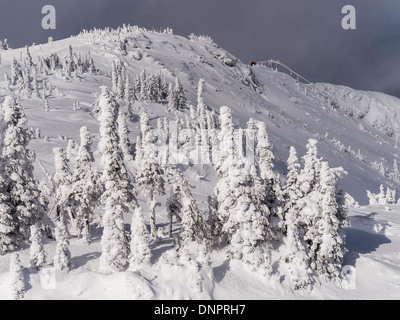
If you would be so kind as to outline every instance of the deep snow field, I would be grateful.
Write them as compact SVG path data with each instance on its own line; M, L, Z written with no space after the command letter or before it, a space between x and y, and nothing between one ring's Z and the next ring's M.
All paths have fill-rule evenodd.
M353 227L346 229L348 253L345 258L345 267L342 272L353 272L341 282L315 283L312 290L300 290L294 291L285 276L284 265L280 270L282 274L267 278L263 275L251 270L240 261L228 261L224 251L214 251L211 256L211 262L208 268L201 269L201 293L193 278L194 270L192 265L171 266L160 256L168 250L173 251L173 244L166 236L153 252L152 266L140 271L134 270L112 275L105 275L98 272L98 259L101 251L100 238L96 237L90 246L84 246L77 240L71 240L72 269L68 274L53 270L50 265L40 272L28 268L24 269L27 291L24 298L30 300L99 299L103 300L142 299L181 300L185 299L204 300L252 300L275 299L386 299L400 299L400 206L367 206L351 210L349 216ZM10 299L8 272L10 255L0 257L0 299ZM29 266L29 249L25 248L20 253L21 261L25 266ZM54 241L47 241L45 248L48 258L54 254L55 246Z
M119 31L86 33L56 42L28 47L35 63L38 56L48 56L55 52L61 57L67 55L70 44L76 54L91 55L99 72L96 76L86 73L66 81L55 74L39 75L40 81L44 80L53 87L53 93L48 99L50 111L42 110L43 100L31 99L14 89L10 91L2 78L3 73L10 73L11 59L25 58L26 48L1 51L0 78L0 104L6 95L12 94L19 98L28 118L28 127L40 128L41 138L32 141L29 147L34 151L50 174L54 174L54 159L52 151L54 147L67 147L67 138L79 142L79 130L83 125L88 127L94 139L93 148L98 167L100 158L97 148L99 125L92 109L103 85L111 86L111 61L123 60L133 81L144 67L148 73L164 70L168 73L170 82L177 76L186 90L188 101L195 105L197 85L200 78L205 79L204 98L208 106L217 112L223 104L232 108L235 125L244 127L249 118L265 121L275 157L275 168L284 178L290 146L295 146L300 158L305 152L308 138L318 139L318 153L333 167L342 166L349 173L341 182L344 188L361 206L349 210L351 227L346 229L347 240L344 272L351 272L342 283L314 283L312 290L293 290L287 278L287 271L280 261L275 261L273 268L280 271L269 277L250 269L240 261L230 261L223 250L211 251L210 264L197 271L193 264L182 262L179 266L168 263L168 255L174 255L173 242L166 233L168 221L163 205L157 210L161 241L152 245L152 266L111 275L99 274L99 263L101 230L92 226L93 243L88 246L73 237L70 241L72 270L68 273L54 272L51 263L55 248L55 240L45 239L45 247L49 264L41 273L29 268L29 248L27 244L21 249L20 256L23 264L26 288L25 299L219 299L223 300L270 299L400 299L400 205L368 205L367 190L377 193L381 184L392 189L400 188L399 182L389 178L394 159L398 159L397 137L400 127L400 120L396 117L400 109L400 100L382 93L358 91L345 87L326 84L303 84L290 76L262 65L251 67L238 60L206 37L191 37L191 40L168 32L164 33L145 31L141 29L128 33L123 28ZM216 179L214 171L207 165L195 165L185 171L201 209L207 211L207 196L212 194ZM137 115L143 105L150 115L151 123L155 128L158 117L165 117L173 121L174 115L166 111L165 104L135 102L134 111ZM9 280L10 255L0 256L0 299L10 299ZM128 124L133 145L139 132L138 117ZM120 37L128 38L128 55L122 56L118 50ZM138 198L146 216L146 199L140 194ZM35 173L40 182L44 174L37 164ZM82 109L73 111L73 101L79 101ZM382 163L385 173L376 169L376 163ZM174 232L179 231L179 225L174 223ZM161 197L160 202L165 204L165 197ZM135 170L135 163L128 169ZM124 217L128 224L131 217Z

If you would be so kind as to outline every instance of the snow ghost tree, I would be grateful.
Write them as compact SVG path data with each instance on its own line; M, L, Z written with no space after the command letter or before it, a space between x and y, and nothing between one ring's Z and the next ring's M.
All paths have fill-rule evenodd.
M234 155L235 151L234 140L234 129L231 110L227 107L221 107L220 114L221 130L219 134L220 144L220 156L219 161L216 165L216 172L220 179L217 184L215 190L218 206L217 215L214 219L213 231L215 235L223 236L221 240L223 242L227 241L226 236L221 233L223 226L229 218L229 206L224 205L224 201L231 202L230 195L226 189L230 185L229 174L234 163Z
M0 254L3 255L8 251L12 251L16 249L20 246L20 238L19 225L18 220L11 208L9 203L9 199L8 195L2 191L0 194ZM2 177L0 177L1 180L2 190L4 190L3 184L5 183Z
M171 169L171 173L173 177L175 189L178 189L179 194L178 198L180 201L181 210L179 211L182 215L182 224L181 243L183 247L190 242L195 242L199 244L210 242L210 233L209 228L205 221L202 213L198 207L196 201L193 196L188 180L184 176L183 172L178 169Z
M299 181L300 183L299 188L303 195L306 195L313 191L319 180L321 161L317 156L317 145L318 141L314 139L309 139L307 146L307 154L303 157L304 167L300 172Z
M168 199L167 200L166 206L169 222L169 235L172 239L173 235L173 219L175 216L175 219L179 222L183 221L182 220L181 216L180 216L182 208L182 188L180 184L174 182L176 181L175 177L171 176L171 179L173 179L173 183L170 191L170 195ZM174 172L170 168L169 173Z
M285 232L286 237L284 238L285 252L283 258L290 272L290 278L293 284L295 290L308 287L311 283L311 280L309 272L309 260L307 253L306 245L304 241L304 235L306 231L303 226L299 212L300 210L298 201L301 196L301 194L298 189L299 183L299 172L300 166L295 148L291 146L288 162L288 171L286 184L283 190L283 196L285 203L284 211L285 223Z
M30 226L37 224L42 224L42 218L47 208L40 191L38 187L38 182L34 177L34 171L33 162L35 158L35 154L26 147L34 134L24 127L27 121L22 107L11 97L6 97L2 107L6 127L4 137L4 144L2 154L3 169L5 173L3 184L4 190L7 190L7 201L8 205L3 206L5 216L12 217L19 227L14 229L16 232L15 236L22 240L29 240ZM13 243L18 243L18 240Z
M273 169L274 167L273 162L274 156L271 150L265 123L263 122L258 122L257 125L256 148L256 162L261 182L265 189L264 193L265 195L263 201L267 206L269 210L273 229L275 234L275 238L279 237L278 233L282 233L284 228L283 223L283 204L282 191L279 184L279 180Z
M40 271L43 266L45 265L46 261L46 255L43 247L41 231L36 225L32 225L34 226L31 226L31 232L30 243L31 241L30 250L30 260L31 268L35 268L36 270Z
M175 81L175 93L177 106L177 110L181 110L186 106L187 102L187 100L185 92L178 78L176 76Z
M141 124L142 147L141 156L141 161L137 164L138 169L136 177L136 181L141 188L143 193L149 197L147 201L150 215L151 236L154 240L156 237L156 208L159 204L156 198L157 195L161 195L165 193L165 182L163 177L164 173L162 167L159 162L157 151L154 144L155 142L155 138L152 134L148 115L143 109L140 120Z
M228 107L222 107L220 111L220 117L221 129L219 137L221 142L220 160L216 168L219 179L215 189L217 204L217 219L214 228L217 228L217 233L214 229L214 234L219 233L223 235L222 241L228 243L228 256L232 258L239 259L251 265L255 268L263 265L266 270L270 273L270 263L269 256L270 250L268 242L268 217L269 211L265 204L262 203L260 188L256 188L257 181L253 177L252 170L246 166L242 159L235 157L235 148L234 129L231 111Z
M69 248L68 232L65 219L65 215L60 215L59 219L58 219L55 232L56 240L56 246L53 264L56 269L62 271L68 272L70 269L70 264L71 254Z
M297 201L301 196L299 190L299 176L300 166L299 161L295 147L290 147L290 154L287 163L288 172L287 177L286 183L283 189L283 197L285 204L285 216L291 210L296 210L299 208L296 208Z
M130 257L129 260L131 268L139 268L150 264L151 260L150 238L145 222L142 209L140 206L137 206L133 213L131 227Z
M131 153L131 144L129 138L129 131L127 125L127 120L125 114L120 110L117 121L118 125L118 132L120 139L120 146L123 154L123 158L127 161L133 161L133 157Z
M104 211L102 219L102 223L104 228L103 235L101 240L102 252L100 259L100 270L106 273L120 272L126 269L128 265L129 255L129 248L125 231L124 216L136 202L136 193L124 164L122 153L119 147L120 138L119 137L116 123L119 110L119 106L107 87L103 87L99 101L100 113L99 119L100 123L100 135L99 150L102 156L102 164L104 168L102 178L105 188L101 201L104 206Z
M168 95L167 100L168 98L168 104L167 108L168 112L173 112L180 109L179 108L177 94L173 87L172 83L170 83L168 87Z
M93 218L94 209L96 208L99 197L99 186L97 182L98 175L92 167L94 160L93 154L91 149L92 139L89 131L87 127L82 127L80 130L80 138L81 142L75 162L74 172L72 176L71 189L69 197L71 200L71 205L75 212L75 227L78 238L82 238L86 243L90 243L90 224Z
M330 169L327 162L322 162L320 168L320 179L315 186L315 191L310 195L309 200L313 202L309 208L304 208L301 214L307 229L304 239L308 245L311 268L316 271L323 279L339 278L341 275L341 271L344 255L346 253L345 244L345 234L343 228L349 226L343 203L338 196L338 190L337 183L339 178L345 173L342 168Z
M10 268L10 287L12 296L14 300L20 300L24 298L25 292L25 284L23 272L23 268L20 261L19 254L15 253L11 255Z
M55 173L53 178L55 191L55 200L56 216L57 220L65 224L68 222L68 218L71 214L71 201L70 197L71 177L72 179L68 163L67 156L65 152L62 148L55 148L53 149L55 160Z

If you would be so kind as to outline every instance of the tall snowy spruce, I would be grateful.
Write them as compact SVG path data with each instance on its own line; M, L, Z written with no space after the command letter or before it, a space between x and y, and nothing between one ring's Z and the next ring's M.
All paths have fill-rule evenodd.
M150 237L145 221L142 208L138 205L133 212L131 226L130 256L129 257L130 268L140 268L147 265L151 263Z
M53 180L54 182L55 193L54 206L56 210L56 217L57 221L61 221L63 224L67 224L68 220L71 215L71 203L70 198L71 178L72 178L68 163L66 152L62 148L58 148L58 147L53 149L54 156L55 160L55 172ZM65 225L66 230L68 234L67 226Z
M133 157L131 153L131 145L129 137L129 131L127 125L127 119L124 113L120 109L119 114L117 119L118 129L118 133L120 140L120 146L123 154L123 158L127 161L133 161Z
M298 189L299 183L299 174L300 166L295 148L291 147L287 164L288 168L287 180L283 190L283 196L285 203L284 211L285 223L285 236L284 240L285 250L283 258L290 272L290 278L293 284L295 290L306 288L311 284L311 280L309 270L309 259L307 255L307 247L304 239L304 235L306 231L301 220L299 203L298 203L301 193Z
M307 146L307 153L303 157L304 166L300 173L299 178L299 190L305 195L309 194L310 192L314 190L320 178L321 164L321 159L317 155L317 145L318 141L314 139L309 139Z
M215 190L217 202L217 217L215 234L221 233L223 237L222 241L228 244L228 257L241 260L256 268L262 266L270 273L270 249L268 241L269 239L267 232L269 227L268 218L268 209L262 202L260 197L259 188L256 188L257 181L255 179L250 166L245 164L242 159L235 157L235 146L234 129L231 111L228 107L222 107L220 111L220 117L221 129L219 137L221 142L220 160L216 168L219 178Z
M173 87L172 83L170 83L168 87L168 94L167 98L168 102L167 108L168 112L173 112L179 110L178 99L177 94Z
M105 188L101 201L104 206L104 210L102 220L102 224L104 228L101 241L102 251L100 259L100 270L105 273L111 273L123 271L127 268L129 257L129 247L125 230L124 215L129 212L133 202L136 202L135 191L123 161L122 153L119 147L119 137L116 123L119 110L119 106L107 87L103 87L99 101L100 113L99 117L100 125L100 135L99 150L102 156L102 164L104 168L102 178Z
M321 162L320 179L316 189L316 195L318 206L318 215L314 217L313 223L309 225L305 238L310 244L310 250L311 266L323 279L340 278L344 255L346 253L345 242L345 233L343 228L350 225L338 195L337 181L346 172L341 168L330 169L327 162Z
M299 191L299 175L301 166L300 165L296 150L294 147L290 147L290 151L289 156L287 163L287 168L288 170L286 183L283 189L283 197L285 204L284 208L285 210L285 218L287 213L291 210L296 209L297 200L301 197L301 193Z
M180 236L181 238L181 245L184 246L188 243L193 242L200 244L205 243L209 243L211 239L209 227L206 223L202 214L192 193L191 186L181 170L174 168L170 170L174 180L175 190L179 185L179 194L178 198L180 201L181 208L180 212L182 216L182 232Z
M35 225L31 226L30 248L30 262L31 268L33 268L39 271L40 271L42 267L46 264L46 254L43 247L42 236L41 231L39 227Z
M176 76L175 81L175 93L177 105L177 110L181 110L186 106L187 102L187 100L184 88L183 87L178 78Z
M30 227L35 224L43 225L42 219L47 209L45 202L38 187L38 182L34 177L34 170L33 163L35 159L35 154L27 148L33 134L23 126L28 123L23 108L18 104L13 97L7 96L2 106L2 109L6 126L4 136L4 144L2 152L2 164L5 175L2 185L4 192L0 195L3 201L2 208L3 214L0 222L5 223L6 227L5 232L9 236L13 233L14 240L4 238L1 240L10 241L11 246L17 246L21 240L28 240L30 233ZM4 242L1 247L4 249Z
M234 164L234 155L235 151L234 140L234 129L231 110L227 107L221 107L220 112L221 129L219 134L220 144L220 157L215 169L218 176L220 178L215 188L215 192L218 204L218 208L216 212L217 216L214 218L213 231L214 235L221 237L220 241L223 243L228 241L227 236L228 235L222 234L222 229L229 217L229 203L232 202L230 192L230 182L229 175ZM227 205L223 204L226 200Z
M69 243L67 225L66 219L65 215L61 214L58 219L56 226L55 232L56 242L56 246L54 258L53 262L54 266L57 270L69 272L71 265L70 266L71 253L69 247Z
M154 144L155 142L151 130L149 117L144 109L141 114L140 120L141 134L142 138L141 142L142 146L141 155L141 160L137 164L138 172L137 170L136 180L142 191L148 198L147 201L150 216L151 236L154 240L156 237L156 208L159 204L156 198L159 195L165 194L165 189L164 172L159 160L157 151Z
M55 158L55 166L54 185L56 190L55 192L56 224L55 232L56 242L56 247L53 262L54 266L57 270L69 272L70 268L70 264L71 254L69 248L69 238L70 236L68 228L68 220L71 216L71 201L70 197L71 177L66 152L61 148L54 148L53 150Z
M175 218L176 221L181 222L182 220L181 216L180 216L182 208L182 188L180 184L176 183L176 181L175 177L171 175L170 181L171 180L173 180L172 186L170 191L170 195L166 203L166 208L169 221L169 235L171 239L173 236L173 219ZM175 172L171 169L169 169L169 174L173 174Z
M12 251L16 249L20 246L20 242L19 225L17 217L11 207L9 203L9 197L5 190L0 193L0 254L2 255L9 251ZM0 177L1 181L1 185L3 185L4 178ZM1 189L4 190L4 187Z
M90 225L93 218L94 210L97 206L100 192L100 187L97 182L98 176L97 172L93 169L92 164L94 160L93 154L91 149L92 139L88 128L84 126L80 130L80 146L75 161L74 171L72 177L71 189L69 197L71 200L71 205L75 212L75 219L74 223L78 238L82 238L88 245L91 241L90 230Z
M272 230L275 238L280 238L284 229L283 214L283 204L282 191L279 184L279 180L273 169L274 168L273 161L274 157L269 140L265 122L258 122L256 126L257 127L256 144L256 163L264 190L264 197L263 202L268 207L270 214L270 218L272 226Z
M24 298L25 294L25 284L22 264L21 263L20 258L18 253L14 253L11 255L10 266L10 287L11 295L14 300L20 300Z

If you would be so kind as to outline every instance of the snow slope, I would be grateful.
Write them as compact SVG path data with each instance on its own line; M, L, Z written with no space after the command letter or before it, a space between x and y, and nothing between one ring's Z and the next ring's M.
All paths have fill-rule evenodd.
M300 156L304 154L307 140L313 138L319 140L319 153L332 166L343 166L348 173L342 182L343 188L364 206L368 203L366 189L377 192L380 184L398 189L399 184L377 171L372 164L382 162L389 173L394 159L398 157L396 137L400 124L397 114L400 109L400 100L381 93L358 91L345 87L326 84L304 84L287 74L278 72L261 64L251 67L243 63L213 42L210 38L191 36L190 39L172 34L170 30L163 32L149 32L136 27L134 31L122 28L117 30L83 32L78 36L47 44L31 46L29 50L36 64L38 56L48 56L55 52L61 57L67 56L69 46L84 57L89 52L100 72L96 75L85 74L67 81L55 74L39 75L39 80L44 80L53 87L53 94L48 99L50 111L42 110L43 101L28 98L16 90L10 91L4 81L0 81L0 104L8 94L16 95L25 109L31 127L41 129L41 139L33 140L30 146L50 173L54 172L52 149L57 146L67 147L66 137L79 142L79 127L86 125L94 136L94 148L97 148L99 124L92 109L102 85L111 86L111 60L122 60L127 66L132 81L144 68L148 73L165 70L171 82L177 76L187 92L188 101L195 105L198 80L205 79L204 98L208 106L217 112L223 104L232 108L235 125L245 127L249 117L265 121L276 158L275 167L284 176L290 146L295 146ZM55 290L44 290L43 276L26 268L27 299L91 299L212 299L339 298L400 298L399 259L399 241L400 207L393 206L390 212L381 207L363 207L350 211L352 227L347 230L349 252L346 258L349 265L356 267L356 290L345 290L338 284L315 284L312 292L292 292L284 274L269 279L244 267L240 262L226 260L224 252L213 252L209 268L199 270L188 262L173 266L165 262L172 246L172 241L167 237L153 247L153 266L139 273L134 271L108 276L97 273L101 230L92 230L96 240L88 248L72 238L71 245L74 269L68 274L57 273ZM186 175L192 184L201 209L206 210L206 201L216 182L215 174L209 167L198 165L187 170ZM0 75L6 72L10 74L12 59L26 58L26 48L1 51ZM136 112L143 104L148 112L154 128L158 117L174 118L161 104L135 103ZM9 298L7 283L9 256L0 257L0 298ZM132 141L136 141L138 125L137 120L129 124ZM120 55L119 44L121 39L127 39L127 56ZM162 207L159 211L159 227L166 227L166 218ZM49 239L46 248L49 258L53 255L55 242ZM28 266L28 252L26 247L21 254L23 265ZM73 101L79 101L82 110L73 110ZM140 204L146 209L145 198L139 197ZM44 174L38 167L36 171L39 180ZM174 276L179 272L179 280Z
M39 273L29 268L24 269L27 293L24 298L29 300L54 299L112 299L144 299L181 300L185 299L206 300L210 299L223 300L306 299L400 299L400 206L390 206L390 211L381 206L367 206L351 210L350 217L353 226L346 230L348 252L345 258L345 271L349 270L353 273L341 283L315 283L311 291L302 290L294 291L287 279L285 267L279 265L281 273L268 278L258 272L250 270L240 262L227 260L224 252L213 251L209 268L198 270L192 265L184 262L180 265L169 265L165 257L161 258L162 253L173 251L171 241L165 237L158 246L153 257L153 266L139 272L134 270L112 275L105 275L98 272L98 258L100 254L99 238L87 248L76 240L71 240L72 263L74 268L67 274L53 271L50 266ZM10 255L0 257L0 299L10 299L8 272ZM29 251L26 247L20 254L22 262L25 266L29 266ZM47 256L52 256L56 245L50 240L45 246Z

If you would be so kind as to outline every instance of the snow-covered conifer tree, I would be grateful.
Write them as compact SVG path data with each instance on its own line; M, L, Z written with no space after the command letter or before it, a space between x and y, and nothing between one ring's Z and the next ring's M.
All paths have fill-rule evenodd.
M180 214L182 209L181 196L181 186L177 184L173 184L173 185L170 191L170 195L168 199L167 198L166 208L169 221L169 235L171 239L173 236L173 229L172 231L173 223L173 218L175 217L178 222L182 221Z
M32 57L30 53L29 47L27 45L26 47L26 59L28 66L32 67L33 66L33 62Z
M135 99L138 101L142 101L141 98L141 87L142 89L141 79L140 75L137 75L134 82L134 89Z
M25 241L29 238L30 226L37 223L42 223L42 218L47 209L46 204L43 203L41 193L38 187L38 182L34 177L34 171L33 162L35 157L34 153L27 148L32 136L32 134L29 129L23 128L27 120L22 106L16 103L15 99L9 96L5 98L2 108L6 125L2 154L2 158L4 162L4 171L6 175L4 181L4 187L8 194L8 206L6 213L10 207L10 215L17 219L19 227L18 236Z
M399 171L397 159L394 159L393 165L393 169L390 175L391 179L395 181L396 182L400 182L400 171Z
M9 48L8 44L7 39L4 39L2 46L3 51L4 50L8 50Z
M313 217L313 223L307 226L308 228L305 238L309 243L309 256L311 259L311 266L323 279L340 278L344 255L347 251L345 247L345 233L343 228L349 226L348 220L337 200L337 180L344 174L344 170L340 168L334 170L330 169L327 162L322 162L320 169L320 179L316 189L316 194L315 196L318 200L318 214Z
M304 234L302 233L303 229L299 214L299 212L292 207L286 214L285 220L286 226L286 236L284 240L285 246L284 261L288 264L288 268L290 272L290 278L293 284L294 289L297 290L303 288L307 288L311 283L309 268L310 260L307 254L308 253L307 246L303 238Z
M80 130L80 138L81 142L75 162L74 170L71 181L72 181L69 198L71 199L71 205L75 213L75 225L78 238L82 238L86 243L90 243L90 224L93 218L94 209L96 208L99 197L99 187L97 181L97 174L92 167L94 160L93 154L91 149L92 139L89 131L87 127L82 127Z
M288 162L288 169L287 180L283 191L283 195L285 202L285 233L286 237L284 238L285 248L285 252L283 258L290 272L290 277L295 290L308 287L311 283L310 275L308 271L309 267L309 259L307 255L307 247L304 241L304 235L306 231L299 215L300 210L298 201L301 194L298 190L299 183L298 178L300 166L295 148L291 146Z
M9 251L13 251L20 246L20 236L19 225L17 217L11 207L9 203L9 198L7 194L1 191L0 196L0 255L2 255ZM4 182L2 177L0 177L1 181L1 190L4 190Z
M123 155L123 158L128 161L132 161L133 157L131 153L131 145L129 137L129 131L127 125L127 120L125 114L120 109L117 121L118 125L118 133L120 140L120 147L122 151Z
M66 151L68 161L70 161L71 162L73 158L76 154L76 145L74 140L72 139L68 139L68 141Z
M125 98L125 81L124 74L122 66L121 69L118 73L118 77L117 94L118 98L123 99Z
M70 195L71 179L72 178L68 163L67 157L65 151L61 148L55 148L53 149L55 160L55 173L53 178L55 190L55 199L56 217L59 221L62 220L66 224L67 222L67 218L70 213L71 207ZM66 229L66 225L64 226Z
M135 91L135 92L140 93L140 97L141 101L147 101L148 99L148 95L147 97L148 91L147 78L146 71L143 69L140 74L138 83L140 83L140 87L138 92L135 88Z
M23 268L20 261L19 255L18 253L14 253L11 257L10 264L10 287L12 298L15 300L20 300L24 298L25 294L25 284L23 272Z
M391 190L388 186L386 192L386 204L395 204L396 202L396 191L395 189Z
M150 239L143 214L142 207L137 206L133 213L131 227L130 257L129 259L131 268L139 268L146 265L149 265L151 261Z
M204 89L204 83L205 83L204 79L200 79L199 82L198 86L197 99L197 116L195 116L199 119L197 120L198 126L200 130L204 130L208 129L207 116L207 114L208 108L203 97Z
M230 206L228 219L224 225L222 231L226 233L231 233L230 245L228 249L228 257L241 260L255 268L263 266L269 274L271 271L270 250L270 242L271 238L269 234L268 209L262 202L262 198L256 187L257 183L245 167L244 161L238 160L237 164L230 174L230 189L231 197L235 204ZM224 205L228 203L225 200Z
M168 94L168 82L166 79L165 72L161 71L159 76L160 82L160 94L161 94L160 98L161 100L165 100L167 98Z
M220 111L220 117L221 129L219 137L221 142L220 160L216 167L217 173L220 179L217 183L215 190L218 205L217 210L217 220L214 226L214 234L222 234L225 242L230 244L228 248L228 256L232 258L239 259L255 267L263 265L270 272L270 261L269 256L270 250L268 240L270 240L268 232L269 227L268 218L269 212L267 206L263 204L257 175L251 172L246 166L242 159L238 159L235 155L234 129L231 111L228 107L222 107Z
M303 195L306 195L313 191L315 187L319 180L321 161L317 156L317 145L318 141L314 139L309 139L307 146L307 152L303 158L304 166L300 173L299 178L300 185L299 188Z
M126 104L127 116L129 120L133 120L132 110L132 106L135 94L132 92L132 88L128 74L126 76L125 82L124 95L125 102Z
M291 147L289 157L287 163L287 168L288 170L286 183L283 189L284 208L285 216L288 212L292 210L297 211L299 210L298 205L298 200L301 196L301 192L298 190L300 181L299 180L300 167L299 161L295 147Z
M158 155L154 145L154 138L151 133L150 123L148 114L143 110L141 114L141 118L140 120L141 124L142 146L142 160L138 165L138 169L136 177L136 181L141 188L143 193L148 196L147 204L149 208L151 232L151 237L156 238L156 214L155 209L159 204L156 199L156 196L165 193L165 182L163 176L164 175L163 170L158 160Z
M168 95L167 100L168 98L168 111L171 112L178 110L178 104L176 92L174 89L172 84L170 83L168 87Z
M38 99L40 98L39 88L37 79L35 76L33 79L33 93L35 98Z
M138 167L138 164L139 166L143 158L143 154L142 141L140 135L138 135L135 147L135 161Z
M112 61L112 75L111 73L112 79L112 91L115 93L117 93L118 89L118 71L117 66L115 62L116 61Z
M14 57L12 62L11 69L11 83L12 85L16 85L18 80L20 76L19 64L15 58Z
M380 191L378 195L378 203L383 205L387 204L386 201L386 195L384 187L385 186L381 184L380 187Z
M129 248L125 231L124 214L128 213L130 208L135 208L136 199L135 194L136 193L124 164L122 153L119 147L119 139L116 122L119 110L118 104L107 87L103 87L101 95L99 99L99 105L101 112L99 117L100 125L100 135L99 150L102 156L102 162L104 169L102 179L105 186L105 191L101 198L101 202L105 206L102 221L104 229L101 241L102 251L100 259L100 270L106 273L120 272L127 268L129 257Z
M66 224L67 222L64 215L60 215L56 225L55 235L56 239L56 246L53 264L57 270L69 272L71 266L70 264L71 254L69 248L68 232Z
M32 225L31 227L30 248L30 262L31 268L34 268L39 271L46 263L46 254L43 247L42 236L40 228L36 225Z
M179 81L179 80L176 76L175 81L175 94L176 98L177 110L181 110L186 106L187 102L187 100L185 92L183 87Z
M265 123L263 122L257 122L257 131L256 156L257 154L256 162L261 180L262 184L265 189L265 196L263 201L267 206L271 215L272 222L276 233L284 231L283 220L283 197L278 178L273 170L274 167L273 162L274 156L271 150ZM280 236L276 234L275 237Z
M225 188L229 186L229 173L234 164L234 129L231 110L225 106L220 108L220 114L221 130L219 134L220 144L220 156L219 161L216 165L216 171L220 179L216 187L215 191L218 203L217 218L214 225L215 233L221 236L222 228L228 219L229 217L229 206L224 206L225 201L229 202L231 199Z
M153 74L149 76L146 81L147 91L147 99L148 101L158 103L159 101L160 93L159 89L158 80L155 74Z
M204 79L200 79L198 85L197 96L198 110L200 105L206 105L203 97L204 89L204 85L205 81Z
M179 186L178 192L181 194L177 197L180 201L182 220L182 224L181 243L184 247L187 243L194 242L200 244L205 242L209 242L211 237L209 227L206 223L202 214L192 193L191 187L188 181L184 176L183 172L178 169L171 169L176 190Z

